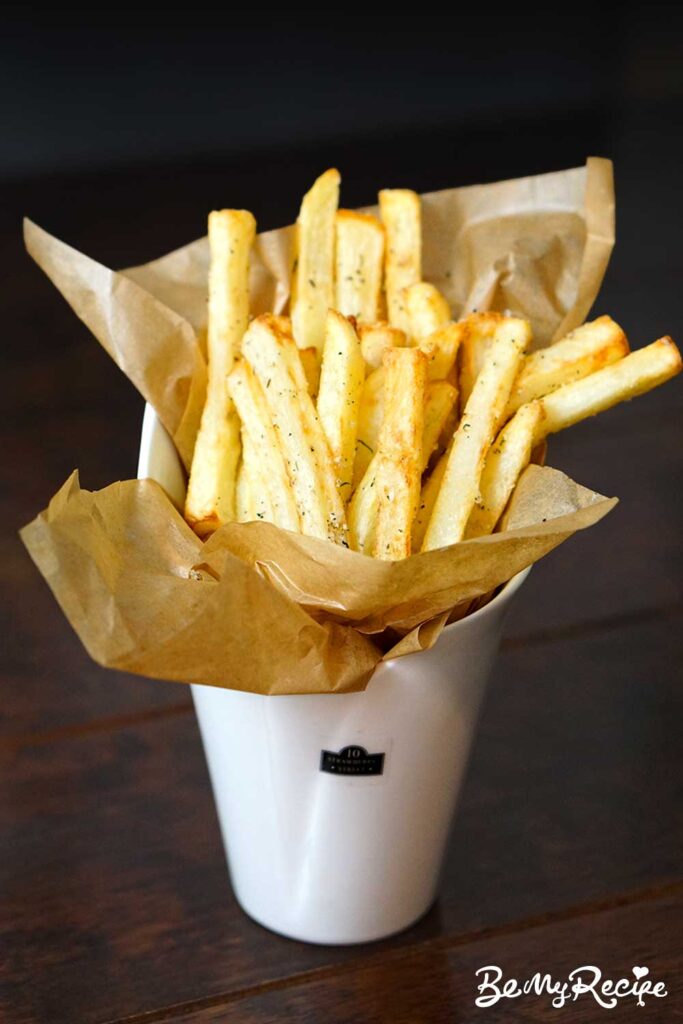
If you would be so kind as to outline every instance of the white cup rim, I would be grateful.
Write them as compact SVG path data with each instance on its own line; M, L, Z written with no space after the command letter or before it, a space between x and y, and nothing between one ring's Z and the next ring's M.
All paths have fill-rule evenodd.
M497 610L499 605L506 603L511 599L521 586L531 571L532 566L528 566L515 575L503 585L495 597L474 612L468 614L444 627L443 633L454 631L459 627L466 628L474 619L483 618Z

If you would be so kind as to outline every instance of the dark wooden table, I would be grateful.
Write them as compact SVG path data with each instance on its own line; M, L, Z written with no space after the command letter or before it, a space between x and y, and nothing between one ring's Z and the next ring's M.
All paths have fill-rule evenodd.
M553 440L549 463L623 502L607 520L539 563L517 600L489 690L450 848L440 899L425 919L398 938L365 947L325 948L292 942L265 931L241 914L231 893L197 728L186 688L105 671L89 661L17 540L16 529L36 513L76 465L90 488L133 475L143 403L21 250L19 217L24 213L110 266L145 260L203 233L205 211L220 205L250 206L264 228L291 220L310 176L334 161L346 172L346 204L368 202L379 185L405 183L424 189L575 165L590 151L614 157L617 166L619 242L597 311L610 311L638 346L668 331L682 340L677 154L681 156L670 110L591 110L537 122L494 125L405 140L383 139L183 166L142 167L8 184L0 217L0 262L3 272L3 533L0 539L3 585L2 797L0 805L1 1021L59 1024L319 1021L325 1024L480 1021L672 1021L683 1017L683 882L680 802L683 635L682 553L682 398L681 381ZM586 962L614 977L630 977L633 965L647 965L670 994L639 1009L631 999L608 1013L589 999L553 1011L546 996L475 1008L476 968L498 963L509 977L527 978L538 969L559 978Z

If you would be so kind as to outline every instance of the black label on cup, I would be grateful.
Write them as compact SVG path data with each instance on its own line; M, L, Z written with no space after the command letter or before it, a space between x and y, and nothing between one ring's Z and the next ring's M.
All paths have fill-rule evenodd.
M361 746L353 745L342 748L338 753L325 750L321 750L320 771L338 775L368 776L379 775L383 774L385 753L379 753L370 754Z

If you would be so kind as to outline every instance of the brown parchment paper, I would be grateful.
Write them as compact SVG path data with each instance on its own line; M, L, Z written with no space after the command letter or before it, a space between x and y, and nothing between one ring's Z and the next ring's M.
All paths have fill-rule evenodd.
M91 656L104 665L152 677L202 683L264 693L342 692L364 688L379 660L415 653L434 644L445 624L467 613L500 585L574 533L597 522L616 504L547 467L529 466L518 484L502 532L394 563L381 562L321 540L288 533L267 523L227 524L203 544L188 527L160 486L151 481L122 481L94 493L82 489L75 472L42 513L21 532L25 545ZM448 190L423 196L423 276L445 291L457 316L476 308L508 309L533 321L536 345L546 344L584 320L598 291L614 239L614 203L611 163L592 157L583 168L489 185ZM153 408L174 440L184 466L189 467L206 388L204 345L208 244L203 238L142 267L113 272L26 220L26 248ZM290 227L258 235L251 273L251 311L284 310L289 299Z

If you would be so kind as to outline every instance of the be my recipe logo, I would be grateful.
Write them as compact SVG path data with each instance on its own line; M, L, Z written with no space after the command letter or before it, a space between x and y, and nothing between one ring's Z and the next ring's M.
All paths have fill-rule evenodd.
M474 1002L479 1007L490 1007L505 999L514 999L526 996L539 997L550 996L553 1008L561 1008L571 1002L576 1002L580 997L591 998L603 1009L612 1009L628 1000L634 1000L638 1006L644 1006L646 998L664 998L668 995L664 982L650 979L648 966L633 966L631 976L615 980L604 976L599 967L588 965L577 967L563 980L553 979L551 975L538 972L523 982L513 978L505 979L502 969L495 965L488 965L478 969L475 973L480 980L477 986L478 996Z

